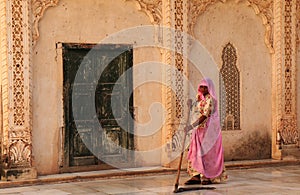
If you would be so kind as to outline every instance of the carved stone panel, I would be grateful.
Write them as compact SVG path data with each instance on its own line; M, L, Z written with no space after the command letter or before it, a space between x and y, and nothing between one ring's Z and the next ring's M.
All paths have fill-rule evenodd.
M9 158L9 167L31 167L31 110L30 106L31 96L30 82L31 78L30 73L30 39L31 41L29 20L30 2L23 0L16 0L12 1L8 1L7 9L8 17L7 15L8 43L8 85L7 85L9 93L7 94L8 102L4 102L4 106L8 108L8 127L10 128L3 131L7 131L7 136L5 140L5 146L4 152Z
M33 44L36 42L39 37L39 33L38 26L39 20L41 19L45 12L48 7L55 6L58 4L59 0L32 0L32 19L33 33L32 31L33 40Z
M283 95L283 101L282 99L283 105L283 114L281 123L280 134L282 138L284 144L297 144L298 142L299 136L296 123L296 99L295 101L296 93L296 85L295 81L296 73L296 64L295 60L296 52L296 46L295 42L296 38L295 34L295 29L293 20L296 19L293 13L296 9L295 5L296 5L294 0L285 0L283 7L284 15L283 21L284 23L284 35L283 39L284 43L284 56L282 76L284 81L283 86L284 86Z
M134 1L137 3L138 7L138 9L144 12L148 15L150 19L152 24L160 24L162 17L162 0L125 0L128 1Z
M35 178L37 174L35 169L32 166L32 137L31 132L32 128L31 103L32 96L31 83L32 78L31 73L31 66L30 62L31 50L31 27L30 23L31 1L23 0L8 0L6 6L6 14L7 56L6 60L7 66L2 67L3 74L2 79L2 92L3 122L3 141L1 150L2 158L2 177L11 180L22 178ZM18 173L16 177L16 172Z

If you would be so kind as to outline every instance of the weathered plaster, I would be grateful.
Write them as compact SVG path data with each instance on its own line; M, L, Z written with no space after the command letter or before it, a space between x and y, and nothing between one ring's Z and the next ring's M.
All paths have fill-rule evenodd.
M42 18L45 12L48 7L56 6L58 4L59 0L32 0L32 18L33 16L32 23L33 28L32 35L33 46L39 37L39 27L38 27L40 19Z
M112 5L109 1L87 0L89 1L73 0L60 0L56 7L50 8L46 11L39 23L39 32L40 36L36 43L33 53L33 85L34 89L33 94L33 127L36 131L33 132L33 150L35 157L35 163L40 174L57 173L60 149L60 132L64 124L62 119L63 115L62 98L62 67L61 56L57 53L56 44L60 42L83 43L98 43L107 36L125 29L137 26L151 24L149 19L146 14L137 10L134 2L121 0L115 1ZM156 101L161 102L161 94L152 91L161 91L161 86L156 85L153 89L146 86L141 86L136 89L134 100L135 112L140 123L146 123L149 119L148 111L151 103ZM161 61L161 56L158 49L144 48L139 49L134 49L134 65L144 62L155 61ZM147 150L151 147L159 148L161 141L161 135L159 131L148 137L137 139L135 142L137 148L141 150ZM137 159L137 164L144 165L146 161L148 164L157 165L160 163L160 158L153 158L141 155ZM137 75L147 78L147 72L140 71ZM44 152L44 148L48 148L47 153ZM145 93L148 93L153 92L145 97ZM57 21L53 18L61 18ZM44 103L45 99L47 99L47 104ZM127 42L129 45L135 43ZM128 40L121 40L125 43ZM46 122L43 118L47 118ZM139 79L135 76L134 79ZM144 144L146 142L151 144Z
M241 2L238 4L233 1L229 1L225 3L220 2L210 6L198 19L194 27L194 35L209 52L215 61L218 69L222 67L222 52L223 48L229 41L233 44L237 51L237 67L240 72L240 104L241 130L229 131L223 131L223 145L225 149L225 158L228 159L233 155L228 152L236 148L241 147L240 150L247 151L247 146L240 145L240 141L253 134L257 131L271 140L271 125L272 115L271 102L272 82L271 77L272 73L271 68L271 55L264 41L264 35L265 27L262 23L261 20L245 2ZM202 75L196 72L190 72L193 76L192 81L196 87ZM243 159L252 159L254 155L250 153L244 152ZM270 154L267 149L263 154L264 158L270 158ZM263 137L260 138L256 136L258 140L254 143L261 143ZM217 80L216 84L218 93L218 82Z
M273 25L272 21L273 11L273 0L259 1L261 0L237 0L234 2L238 4L243 3L241 4L245 3L253 8L256 14L260 16L265 27L265 42L271 53L273 53ZM194 34L194 25L196 24L197 20L198 17L205 12L208 8L216 3L221 3L232 2L234 1L226 0L206 0L200 1L196 0L192 0L190 1L189 2L189 34L190 32L193 36Z

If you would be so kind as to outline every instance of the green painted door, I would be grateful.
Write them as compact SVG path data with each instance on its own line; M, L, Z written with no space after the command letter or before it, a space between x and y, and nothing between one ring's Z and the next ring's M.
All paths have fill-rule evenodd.
M125 45L102 45L82 44L63 44L63 70L64 76L63 83L64 87L63 92L65 131L64 154L64 160L62 172L68 171L96 170L113 168L117 166L128 167L132 165L133 133L132 112L133 100L131 95L132 87L132 74L133 54L131 46Z

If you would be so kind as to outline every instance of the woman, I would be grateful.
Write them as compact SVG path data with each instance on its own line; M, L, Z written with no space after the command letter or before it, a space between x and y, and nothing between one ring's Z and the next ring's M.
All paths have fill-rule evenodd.
M207 78L202 80L198 88L197 100L192 106L193 111L197 118L193 123L185 128L185 131L193 130L191 138L191 141L188 153L188 173L193 177L185 183L186 185L197 184L203 183L203 185L207 184L216 183L222 182L227 180L227 176L224 169L224 162L222 142L222 138L218 113L218 104L213 83L211 79Z

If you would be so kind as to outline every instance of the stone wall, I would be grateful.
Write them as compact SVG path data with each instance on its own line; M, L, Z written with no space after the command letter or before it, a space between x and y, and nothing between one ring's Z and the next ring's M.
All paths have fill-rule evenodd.
M63 79L62 64L62 58L57 47L57 43L98 43L113 34L125 29L142 25L146 25L150 24L150 20L146 14L137 10L134 2L119 0L113 2L109 1L89 0L85 1L77 0L60 0L57 6L49 8L39 23L39 32L40 36L34 48L33 55L33 150L35 166L40 174L46 174L58 172L60 156L62 151L60 147L62 142L61 133L64 123L63 119L62 88ZM151 102L161 102L161 85L149 86L139 86L135 89L134 104L136 108L136 116L140 123L145 123L150 119L148 109L151 105ZM161 61L161 55L157 49L145 48L134 49L134 65L147 61ZM161 135L157 132L147 138L141 138L136 140L136 147L141 150L147 150L151 147L156 147L160 146L161 140ZM139 164L142 165L160 164L160 152L155 158L147 156L139 156ZM137 74L142 77L147 77L148 72L140 70ZM126 43L127 40L121 40ZM135 44L130 41L129 44ZM145 144L147 142L152 144Z
M156 0L117 0L113 1L85 0L9 0L0 2L0 21L7 22L7 26L1 26L0 53L2 91L1 96L2 107L1 118L2 126L1 139L2 171L7 180L16 173L32 178L36 177L36 168L39 174L52 174L60 172L60 167L63 156L63 131L64 133L62 50L59 43L98 43L102 40L125 29L153 24L160 25L155 27L151 39L158 45L163 44L168 48L172 47L173 51L150 47L134 48L133 61L135 72L133 77L134 95L135 132L143 132L149 136L135 136L135 148L138 152L136 156L136 166L157 166L166 165L176 157L172 147L179 149L181 139L173 140L175 132L183 126L186 118L183 104L190 95L182 75L172 72L171 68L166 66L153 69L138 69L139 65L145 62L153 68L155 64L171 65L181 73L186 73L193 86L197 87L199 81L203 75L189 62L178 53L189 53L189 41L183 37L182 31L189 33L205 47L219 70L223 66L222 51L229 42L235 49L236 65L240 73L240 130L222 131L226 160L234 160L271 158L282 159L282 150L286 150L289 155L300 150L294 146L299 143L299 133L300 118L297 112L300 108L299 94L300 72L298 67L300 62L299 37L299 13L300 6L298 0L268 0L264 1L250 0L210 0L206 1L190 0L176 0L172 1ZM134 39L127 40L123 35L107 43L122 43L138 45L137 40L143 43L145 34L130 34ZM162 83L176 84L175 91L156 82L138 85L140 79L151 80L154 73ZM143 125L155 119L158 124L163 122L164 113L166 121L161 127L154 129ZM163 25L181 32L172 34L170 29L162 29ZM167 141L171 141L169 148L164 145ZM161 109L160 103L165 106L165 110Z
M271 158L271 118L272 114L271 105L271 76L272 72L271 67L272 62L270 52L265 43L265 27L261 19L250 6L247 6L245 2L237 3L231 1L224 3L220 2L210 6L198 19L194 27L194 32L196 37L207 49L215 61L220 70L223 62L222 55L223 48L230 42L236 49L237 57L237 67L240 72L240 118L241 130L223 131L223 143L225 151L225 159L228 160L254 159ZM199 77L195 77L192 82L196 83L200 81Z

